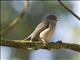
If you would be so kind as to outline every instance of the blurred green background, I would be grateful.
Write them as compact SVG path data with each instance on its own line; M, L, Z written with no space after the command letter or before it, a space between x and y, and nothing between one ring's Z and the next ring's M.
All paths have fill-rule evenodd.
M25 38L26 37L30 34L31 34L34 29L46 15L51 14L56 15L59 21L57 23L55 33L54 32L52 39L51 37L50 41L54 41L55 42L59 40L62 40L64 42L73 43L80 44L80 21L79 21L65 9L60 5L58 1L54 0L56 1L34 1L30 0L29 3L29 8L26 8L26 11L25 15L15 27L10 31L1 35L3 37L1 38L10 39L20 39L20 40ZM53 51L49 51L44 49L35 50L31 51L25 51L21 49L17 49L8 47L1 47L1 60L80 60L80 53L66 49L60 49L58 50L54 49ZM2 29L9 23L22 11L24 3L22 0L21 1L17 1L13 0L14 1L0 1L1 3L1 29ZM79 13L80 9L79 7L80 5L80 1L62 1L71 9L79 16L80 16L80 11Z

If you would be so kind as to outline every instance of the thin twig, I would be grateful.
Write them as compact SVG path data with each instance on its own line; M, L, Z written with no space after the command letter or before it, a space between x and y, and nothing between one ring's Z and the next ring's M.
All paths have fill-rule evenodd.
M9 23L5 28L0 31L0 34L6 33L7 32L14 28L17 23L21 20L22 17L23 19L23 15L24 16L26 12L25 11L27 7L28 9L29 3L28 5L28 1L24 1L24 8L20 14L14 19L13 18L12 22Z
M64 43L60 41L53 43L55 42L51 42L47 44L47 45L43 47L43 43L38 41L36 42L35 43L29 40L24 41L26 40L7 40L1 39L0 47L1 46L11 47L15 48L26 49L30 48L35 49L41 49L39 48L46 49L62 49L60 48L69 49L75 51L80 52L80 45L76 44L66 43Z
M70 9L63 3L62 4L61 0L58 0L61 5L67 10L74 16L79 20L80 20L80 17L77 15Z

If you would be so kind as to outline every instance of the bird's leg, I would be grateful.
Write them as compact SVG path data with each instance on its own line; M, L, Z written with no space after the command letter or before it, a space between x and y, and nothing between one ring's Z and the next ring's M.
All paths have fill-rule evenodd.
M45 49L43 47L47 45L48 43L49 42L43 39L40 40L44 43L43 44L42 49ZM48 50L52 50L50 48L46 48Z
M46 47L47 41L43 39L41 39L38 41L39 40L35 41L33 39L33 43L35 43L39 42L41 43L37 45L35 49L36 50L37 50L44 47L45 45Z
M46 40L42 39L41 40L43 43L43 48L48 42Z

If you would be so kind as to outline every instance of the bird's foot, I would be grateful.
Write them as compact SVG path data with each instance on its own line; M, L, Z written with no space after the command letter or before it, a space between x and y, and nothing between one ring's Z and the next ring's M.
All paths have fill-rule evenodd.
M40 39L40 40L32 40L33 43L34 43L35 46L34 47L35 50L42 49L44 46L46 46L47 43L47 41L44 40L44 39ZM35 45L36 44L36 45Z
M46 44L48 43L46 40L42 39L41 40L43 44L43 47L47 45Z

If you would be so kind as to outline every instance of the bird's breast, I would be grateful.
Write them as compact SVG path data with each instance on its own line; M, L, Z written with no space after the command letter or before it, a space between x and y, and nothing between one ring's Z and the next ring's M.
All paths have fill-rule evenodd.
M52 36L54 29L53 29L48 28L44 30L40 33L39 37L40 35L40 38L46 40L50 40L48 39Z

